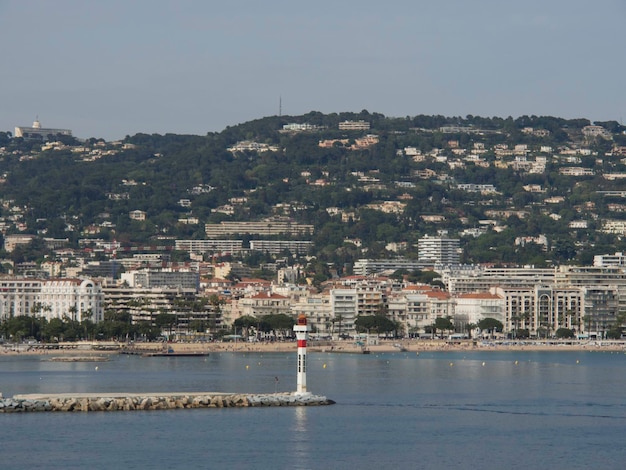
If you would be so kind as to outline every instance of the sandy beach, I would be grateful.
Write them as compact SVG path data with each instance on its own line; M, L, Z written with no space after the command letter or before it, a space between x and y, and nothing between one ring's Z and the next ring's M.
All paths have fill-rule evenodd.
M527 351L572 350L626 351L626 342L594 342L567 343L554 341L550 343L543 342L484 342L462 341L454 342L442 340L405 340L403 341L381 341L375 345L370 345L365 347L371 353L416 352L429 351L500 351L504 350ZM292 342L279 342L275 343L214 343L209 346L209 351L254 352L287 352L296 350L296 344ZM351 341L308 342L308 352L345 353L363 353L364 347L360 346ZM175 350L180 345L175 345ZM185 348L185 344L180 347Z
M422 340L379 340L377 344L372 344L364 347L348 340L336 341L308 341L308 352L341 353L363 353L364 349L373 354L380 353L436 351L501 351L505 350L520 351L599 351L626 352L626 342L620 341L504 341L466 341ZM123 343L95 343L89 342L67 343L56 345L13 345L7 344L0 346L0 355L82 355L118 354L123 348L131 348L139 352L156 352L169 348L177 353L198 352L204 353L221 352L250 353L276 353L296 351L296 342L257 342L253 343L241 342L181 343L135 343L130 345Z

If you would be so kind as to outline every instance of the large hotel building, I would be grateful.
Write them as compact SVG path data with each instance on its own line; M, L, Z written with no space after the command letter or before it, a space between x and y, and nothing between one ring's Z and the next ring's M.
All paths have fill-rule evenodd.
M21 126L15 127L14 137L20 137L26 139L54 140L55 137L60 136L72 136L72 131L67 129L42 128L39 120L35 120L32 127Z
M103 295L101 286L90 279L77 279L67 278L46 280L27 278L1 278L0 283L0 320L23 315L34 315L46 318L48 320L67 317L73 320L81 321L87 318L94 322L103 321Z

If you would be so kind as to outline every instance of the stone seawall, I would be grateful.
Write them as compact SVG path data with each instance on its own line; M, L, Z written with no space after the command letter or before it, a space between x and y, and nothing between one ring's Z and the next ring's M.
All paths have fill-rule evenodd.
M0 413L27 412L80 412L154 410L164 410L206 408L229 408L283 406L317 406L335 404L330 400L323 396L308 394L278 393L270 394L193 393L155 393L153 394L120 394L46 395L17 395L12 398L0 398Z

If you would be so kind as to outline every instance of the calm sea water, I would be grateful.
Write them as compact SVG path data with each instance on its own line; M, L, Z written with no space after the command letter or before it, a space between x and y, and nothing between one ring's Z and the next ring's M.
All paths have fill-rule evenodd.
M222 469L376 469L380 468L583 469L621 469L626 467L626 354L593 352L442 352L434 353L396 353L364 355L309 353L308 390L335 400L337 405L321 407L186 410L145 412L0 414L1 469L145 469ZM20 393L203 391L246 392L286 391L295 389L295 352L291 354L214 354L205 358L147 358L115 355L106 363L62 363L46 361L46 357L0 357L0 390L5 397Z

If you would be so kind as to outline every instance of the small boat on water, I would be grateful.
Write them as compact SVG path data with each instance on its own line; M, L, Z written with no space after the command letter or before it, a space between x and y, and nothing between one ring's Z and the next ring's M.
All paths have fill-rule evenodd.
M121 351L121 354L134 355L138 355L144 357L196 357L209 356L209 351L175 351L173 348L169 347L161 350L144 350L132 348L125 349Z

